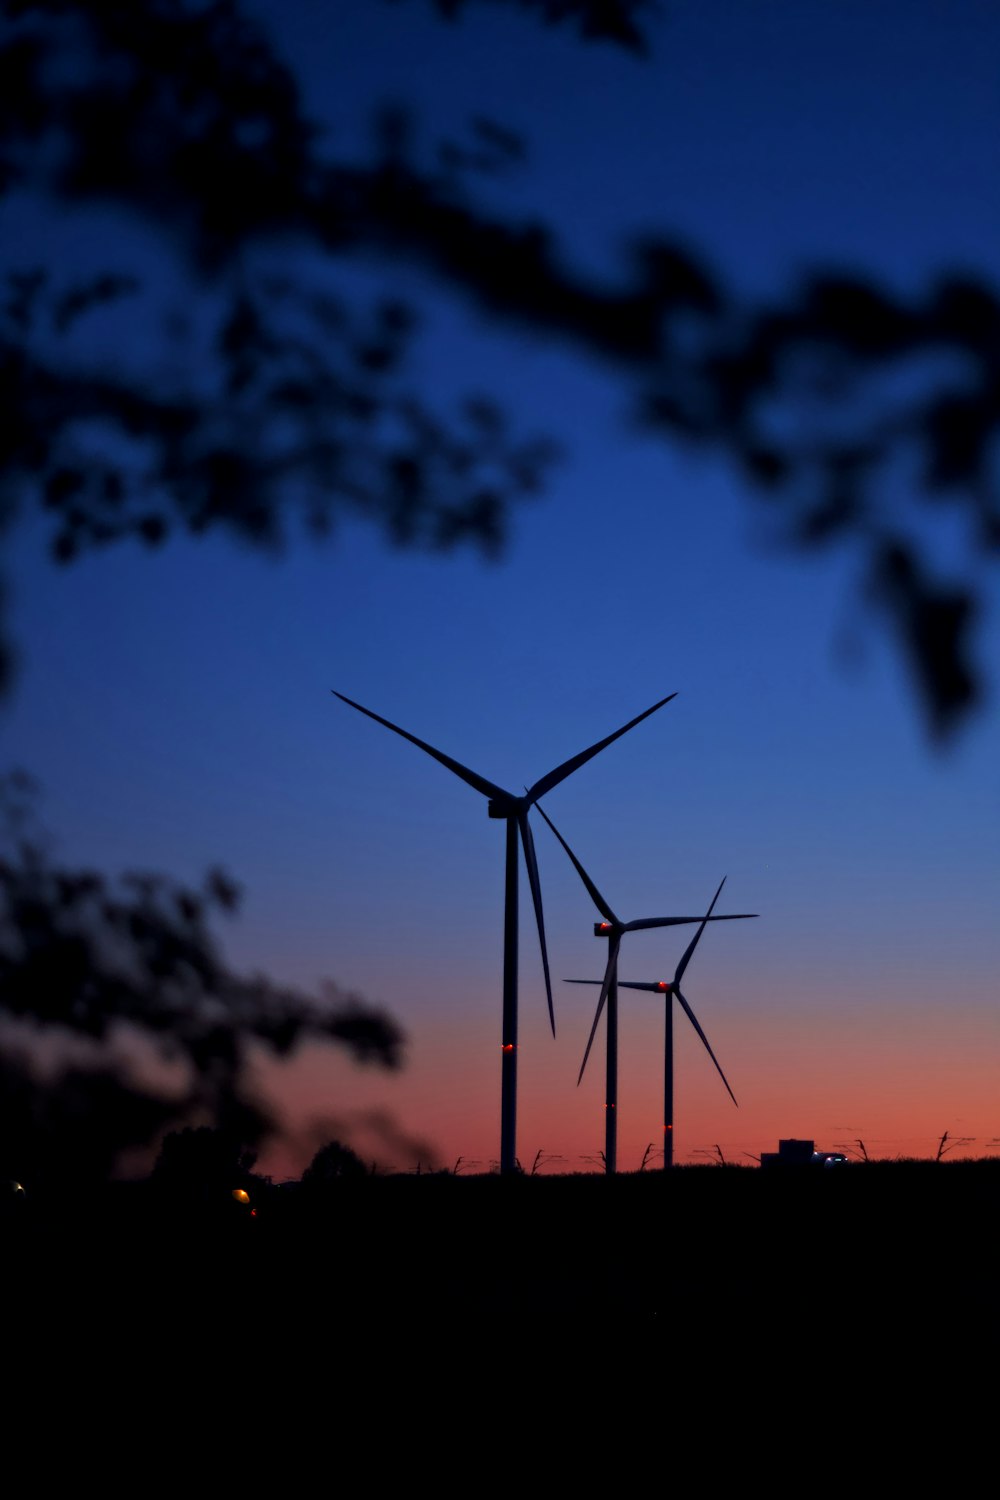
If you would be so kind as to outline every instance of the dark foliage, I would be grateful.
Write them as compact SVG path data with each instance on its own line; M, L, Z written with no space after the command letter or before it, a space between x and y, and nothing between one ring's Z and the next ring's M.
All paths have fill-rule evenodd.
M583 41L610 42L643 55L648 49L648 39L640 24L641 20L655 10L653 0L490 0L494 4L503 4L532 14L548 26L574 25ZM447 20L454 20L474 3L481 4L484 0L430 0L436 11Z
M233 1190L253 1185L252 1169L256 1160L255 1152L249 1149L238 1133L233 1130L201 1126L172 1131L164 1137L151 1177L155 1186L179 1196L197 1197L209 1194L222 1198Z
M366 1166L359 1156L349 1147L333 1139L318 1149L302 1176L302 1182L313 1187L320 1188L343 1179L358 1178L368 1175Z
M4 1047L0 1052L0 1179L14 1178L27 1185L27 1196L75 1191L106 1181L127 1149L146 1146L178 1112L177 1102L139 1085L124 1068L111 1063L65 1066L41 1072L29 1052Z
M984 689L974 654L976 557L995 558L1000 529L993 456L1000 433L1000 301L992 288L967 276L945 276L920 299L906 302L857 272L817 272L773 307L751 307L722 285L701 257L668 239L643 241L620 280L603 284L577 270L548 225L502 220L477 201L475 175L516 161L521 143L490 120L474 122L469 143L452 142L425 161L402 115L379 119L369 160L339 160L303 111L295 78L234 0L6 0L0 7L0 182L9 193L46 194L63 206L109 203L125 209L161 234L211 305L215 336L210 378L164 378L154 312L114 270L86 284L48 280L29 266L9 278L0 335L0 400L9 415L0 456L0 504L25 496L51 513L55 554L65 559L128 535L154 545L176 528L197 532L220 526L257 543L275 544L298 509L311 531L327 531L344 511L367 513L401 543L500 546L511 502L537 491L554 449L539 439L515 438L496 404L477 395L447 420L417 396L410 355L419 320L397 300L366 309L332 289L339 268L356 264L422 269L505 329L528 328L617 369L643 422L666 438L724 453L765 501L775 537L792 548L851 547L863 603L874 598L899 642L934 734L953 734ZM126 373L67 352L67 343L127 294L154 328L146 368ZM643 5L625 0L522 0L535 17L638 49ZM939 576L922 524L946 506L963 516L970 560L957 582ZM293 283L266 274L266 247L278 243L302 257ZM899 460L910 461L912 492L900 495ZM443 14L462 11L465 0L439 0Z
M401 1061L402 1035L390 1017L335 989L313 996L258 976L237 976L225 963L209 926L212 916L235 910L239 891L222 872L212 871L201 889L188 888L161 876L136 873L114 879L96 871L63 867L28 830L30 788L9 778L3 786L7 826L0 849L0 1023L44 1032L48 1050L83 1045L93 1055L46 1072L15 1048L8 1054L0 1094L0 1133L7 1170L15 1176L48 1175L57 1167L78 1175L106 1175L123 1149L148 1143L166 1123L203 1115L245 1146L258 1141L273 1123L248 1081L254 1048L285 1058L303 1041L331 1041L348 1048L357 1061L395 1068ZM133 1055L142 1044L181 1069L182 1086L170 1095L144 1082Z

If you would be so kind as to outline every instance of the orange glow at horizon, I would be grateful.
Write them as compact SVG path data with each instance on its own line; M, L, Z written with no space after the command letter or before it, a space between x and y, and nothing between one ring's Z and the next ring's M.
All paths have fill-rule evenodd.
M870 1157L932 1156L945 1128L956 1138L975 1138L963 1151L975 1156L1000 1153L1000 1022L987 985L962 1012L871 991L855 1000L822 985L779 999L772 993L741 990L739 997L699 977L700 991L693 997L714 1049L740 1097L741 1109L734 1110L694 1030L681 1022L675 1033L675 1119L669 1128L679 1163L699 1162L698 1152L719 1143L728 1159L749 1161L784 1138L814 1139L817 1149L832 1150L863 1140ZM331 1048L306 1051L283 1069L262 1066L260 1079L287 1114L293 1137L289 1145L272 1147L276 1175L298 1175L324 1139L341 1138L381 1166L415 1167L374 1120L390 1115L400 1134L432 1148L442 1166L462 1156L470 1169L487 1171L499 1153L500 1079L488 1034L496 1021L490 1007L469 1011L455 1003L413 1031L405 1068L396 1076L358 1067ZM526 999L521 1010L526 1056L518 1061L517 1148L523 1161L540 1148L562 1160L548 1170L583 1171L602 1141L605 1110L603 1066L592 1068L578 1089L575 1082L593 1012L567 1006L560 1012L558 1038L552 1041L544 1008ZM619 1010L618 1160L621 1171L637 1170L663 1100L662 1014L637 995ZM312 1129L323 1119L321 1139Z

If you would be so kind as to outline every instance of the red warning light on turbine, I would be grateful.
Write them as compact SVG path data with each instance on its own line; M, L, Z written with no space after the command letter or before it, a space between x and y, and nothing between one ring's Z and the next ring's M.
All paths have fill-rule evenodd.
M657 986L660 991L667 991L670 987L670 983L665 981L660 981Z
M512 1053L515 1049L515 1044L507 1043L509 1044L502 1044L501 1050L505 1053Z

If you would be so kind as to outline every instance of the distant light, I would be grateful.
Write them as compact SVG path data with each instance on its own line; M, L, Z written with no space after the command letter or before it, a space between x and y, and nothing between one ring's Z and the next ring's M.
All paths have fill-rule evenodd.
M610 930L611 924L605 921L599 924L600 928L605 931Z
M249 1194L243 1189L239 1188L232 1191L232 1196L234 1200L244 1205L249 1205L250 1201Z
M515 1049L515 1044L511 1044L502 1044L501 1052L513 1052Z
M658 988L662 991L667 991L670 987L670 983L665 981L659 981L658 984Z

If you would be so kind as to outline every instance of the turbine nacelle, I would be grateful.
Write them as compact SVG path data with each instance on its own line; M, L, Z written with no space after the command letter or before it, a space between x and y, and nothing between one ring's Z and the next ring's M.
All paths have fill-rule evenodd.
M506 820L517 817L520 813L531 805L527 797L516 797L511 795L502 797L492 797L488 802L488 817L497 820Z
M594 924L594 936L601 938L609 938L616 930L616 925L610 922L606 921Z

